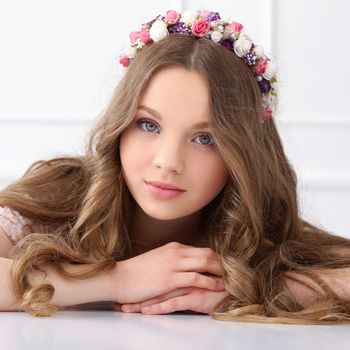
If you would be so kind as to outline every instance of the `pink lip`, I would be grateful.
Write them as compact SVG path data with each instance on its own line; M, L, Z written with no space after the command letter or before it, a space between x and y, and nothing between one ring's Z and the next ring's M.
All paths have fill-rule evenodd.
M157 181L147 181L145 182L154 186L159 187L163 189L171 190L186 191L182 189L175 186L171 184L161 182Z
M162 188L146 182L146 185L152 194L153 195L158 198L161 199L167 199L174 198L184 193L185 192L184 190L164 189Z

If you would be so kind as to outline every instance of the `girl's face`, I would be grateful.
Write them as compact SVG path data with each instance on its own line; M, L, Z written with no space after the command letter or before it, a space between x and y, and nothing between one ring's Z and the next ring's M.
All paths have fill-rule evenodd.
M180 67L167 67L157 72L153 77L141 97L138 110L133 121L123 133L120 140L120 153L123 175L129 189L135 200L145 213L154 218L161 220L171 220L189 215L198 211L211 201L223 188L227 181L229 174L225 165L217 150L213 146L210 126L204 126L211 123L210 96L205 78L198 73L188 71ZM145 182L158 181L172 184L184 190L181 194L171 198L165 198L155 195Z

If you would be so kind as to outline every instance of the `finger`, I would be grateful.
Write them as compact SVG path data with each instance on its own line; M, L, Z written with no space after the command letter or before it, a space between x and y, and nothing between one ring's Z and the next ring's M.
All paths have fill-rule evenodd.
M206 257L209 259L216 260L222 267L223 270L222 260L222 256L214 250L209 247L195 247L187 245L182 244L177 242L172 242L161 247L165 247L169 249L169 248L174 250L180 255L176 255L180 258L199 257Z
M216 252L212 249L208 247L202 248L196 248L192 247L192 248L182 250L181 257L186 258L202 257L217 261L217 262L222 268L223 270L222 256L218 253Z
M183 246L182 255L184 257L204 256L208 256L208 257L217 259L221 261L220 259L220 255L211 248L209 247L199 247L187 246L181 245L182 248Z
M186 272L190 271L203 272L207 272L217 276L223 277L225 274L225 270L220 262L216 259L209 258L204 255L203 256L195 257L184 258L177 261L175 269L176 272Z
M191 296L189 294L187 295L178 297L171 299L169 299L161 303L151 305L142 307L141 312L144 314L163 314L172 313L178 311L183 311L188 310L189 306L189 301L191 300Z
M216 251L209 247L196 247L188 245L183 244L178 242L170 242L165 245L158 248L156 249L173 249L181 252L181 256L185 257L206 255L210 257L216 258L221 261L221 257L219 253L216 252Z
M141 308L145 306L156 304L175 297L185 295L189 293L194 289L190 287L186 287L188 288L180 288L168 293L166 293L160 296L150 299L140 303L136 303L122 304L121 307L121 311L126 312L141 312Z
M195 272L184 272L175 274L173 282L176 284L174 288L188 287L190 286L205 289L216 290L221 290L225 289L224 283L221 278L209 277L199 273Z
M192 292L193 288L191 287L183 287L185 288L180 288L164 294L155 298L145 301L141 303L140 302L141 306L145 306L153 304L162 302L168 299L180 296L185 295L191 292Z
M118 303L114 303L113 308L114 310L118 311L122 311L121 308L122 305Z

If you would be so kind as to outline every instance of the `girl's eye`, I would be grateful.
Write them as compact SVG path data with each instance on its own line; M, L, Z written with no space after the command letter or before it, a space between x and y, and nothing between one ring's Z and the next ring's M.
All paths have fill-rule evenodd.
M141 119L137 121L137 124L141 126L142 129L146 131L153 132L156 127L154 123L146 119ZM145 125L146 130L142 127ZM148 126L151 126L151 128L148 128ZM153 125L153 129L152 127Z
M157 128L156 124L153 122L147 119L141 119L136 122L136 124L141 126L142 130L153 133ZM211 134L201 134L195 137L196 138L201 138L203 142L199 143L204 146L211 146L213 145L213 141L210 135Z
M213 145L213 141L210 135L211 134L203 134L199 135L195 138L202 138L203 141L204 139L204 143L201 143L201 144L206 146L206 145L210 146Z

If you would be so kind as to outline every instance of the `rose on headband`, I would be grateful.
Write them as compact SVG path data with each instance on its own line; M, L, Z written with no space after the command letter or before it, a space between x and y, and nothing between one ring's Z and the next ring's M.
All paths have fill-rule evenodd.
M186 25L190 25L196 20L198 13L198 11L186 10L188 11L184 11L181 15L181 17L180 21L185 23Z
M124 67L128 67L128 66L130 63L130 59L127 55L123 54L122 54L119 59L119 61L123 66Z
M166 14L164 19L166 23L170 24L169 25L178 23L180 18L180 14L175 11L171 10L168 10Z
M234 52L235 52L237 56L242 57L246 55L250 50L252 45L252 43L249 39L249 38L244 35L240 35L238 39L234 42Z
M210 11L206 10L202 10L200 13L200 17L204 18L208 19L207 18L210 13Z
M149 29L144 27L142 27L140 31L140 39L141 39L143 43L147 44L151 42L153 40L150 37Z
M208 33L211 28L209 23L205 20L201 18L193 22L191 30L193 34L199 37L204 37Z
M150 37L152 40L156 42L167 36L169 34L166 23L161 20L157 19L152 25L149 31Z
M211 34L211 38L214 42L219 43L219 42L222 38L223 37L222 33L221 33L218 31L213 31Z
M132 44L136 42L136 41L140 36L140 32L138 31L133 31L135 32L131 32L129 35L130 40Z
M263 59L261 60L259 60L257 65L254 67L253 68L254 72L257 74L261 74L265 72L266 64L267 66L267 61Z
M265 56L264 53L264 48L262 46L258 45L256 45L255 47L254 45L253 52L256 54L257 58L263 58Z
M225 27L235 33L238 32L239 32L243 29L243 25L237 22L234 21L229 24Z
M266 64L265 70L262 74L262 75L265 79L270 80L276 75L276 63L269 60L268 60Z

